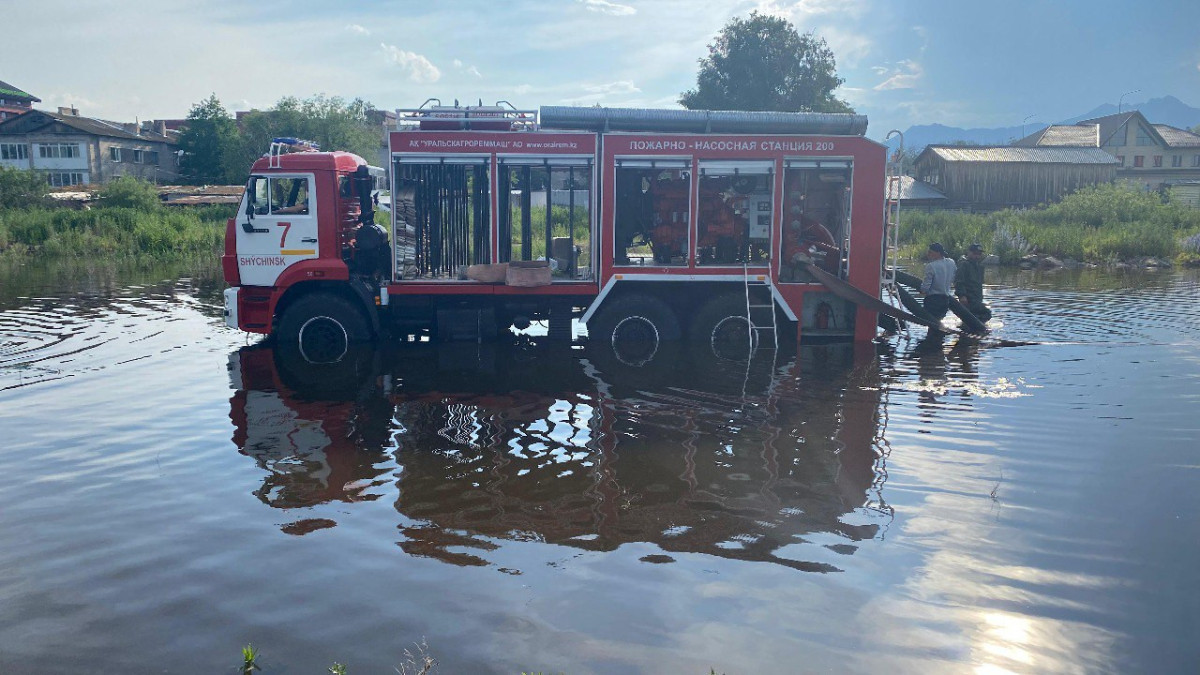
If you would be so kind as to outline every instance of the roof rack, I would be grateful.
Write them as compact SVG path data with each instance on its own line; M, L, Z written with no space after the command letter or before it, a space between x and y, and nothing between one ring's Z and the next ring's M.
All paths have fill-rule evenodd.
M313 141L300 139L293 137L277 137L272 139L268 154L270 168L280 168L280 157L285 154L289 154L299 152L316 152L320 150L319 144Z
M429 98L419 108L402 108L395 110L399 117L398 127L410 129L414 127L424 130L455 130L464 129L487 130L533 130L537 128L537 110L519 110L506 100L497 101L494 105L484 106L480 98L478 105L461 106L456 99L452 106L442 104L439 98Z

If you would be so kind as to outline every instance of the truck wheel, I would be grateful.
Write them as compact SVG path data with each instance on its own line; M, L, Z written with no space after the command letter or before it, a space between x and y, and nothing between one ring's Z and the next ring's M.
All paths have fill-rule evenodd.
M589 324L588 328L590 340L612 345L623 360L631 360L644 363L652 358L657 351L659 343L679 340L681 333L678 319L672 310L662 300L646 295L629 295L615 299L607 304Z
M279 323L278 338L284 348L296 347L303 358L311 363L333 363L345 356L351 344L370 340L370 331L366 319L358 309L341 297L326 293L313 293L297 300L288 307Z
M709 345L714 355L720 358L743 361L758 344L758 332L751 330L748 322L745 297L739 294L729 293L714 298L703 305L693 318L688 335L689 341L701 345Z

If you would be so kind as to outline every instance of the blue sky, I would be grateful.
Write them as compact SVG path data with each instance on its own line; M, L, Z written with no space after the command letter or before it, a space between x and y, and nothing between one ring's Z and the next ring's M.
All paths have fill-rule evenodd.
M0 43L0 78L43 98L43 108L75 103L83 114L122 120L185 116L191 104L214 92L231 110L271 106L280 96L323 94L365 98L382 108L413 107L430 97L490 102L505 98L520 107L560 104L673 107L680 92L694 85L698 59L727 19L757 10L787 17L802 31L812 30L830 42L845 80L841 95L870 117L870 136L881 137L888 129L933 122L962 127L1018 125L1027 116L1048 123L1082 113L1131 91L1126 104L1169 94L1200 108L1200 0L1009 2L866 0L594 0L447 2L399 0L296 2L278 0L125 2L2 0L6 39Z

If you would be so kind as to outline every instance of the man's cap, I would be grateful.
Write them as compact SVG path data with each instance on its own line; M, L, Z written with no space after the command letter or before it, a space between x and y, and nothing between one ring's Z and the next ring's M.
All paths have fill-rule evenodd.
M945 254L945 249L942 244L938 242L935 242L929 245L929 250L936 252L943 255Z
M973 243L968 247L968 251L973 252L983 252L983 247L977 243Z

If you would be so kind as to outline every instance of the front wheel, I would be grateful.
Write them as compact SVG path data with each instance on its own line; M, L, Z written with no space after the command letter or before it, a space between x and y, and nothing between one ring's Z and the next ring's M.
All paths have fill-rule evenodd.
M312 293L297 300L286 309L279 323L278 336L281 347L290 348L295 347L306 361L317 364L337 362L345 356L352 344L370 340L370 330L365 318L359 310L343 298L329 293Z
M659 299L646 295L635 294L618 298L609 302L588 325L589 340L610 344L620 359L628 364L645 364L654 358L661 343L677 341L681 334L678 318L668 305Z

